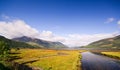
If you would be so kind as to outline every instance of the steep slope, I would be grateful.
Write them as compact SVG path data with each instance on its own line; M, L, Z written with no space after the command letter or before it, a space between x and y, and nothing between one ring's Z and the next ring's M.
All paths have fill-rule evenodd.
M65 45L59 42L55 42L47 41L35 38L27 37L28 36L24 36L20 37L11 39L15 41L25 42L31 45L36 45L41 47L50 48L62 48L67 47Z
M120 35L112 38L103 39L92 43L84 47L87 48L120 48Z
M4 37L5 36L0 36L0 43L4 42L5 43L9 45L11 49L12 48L35 48L35 47L23 42L19 42L13 41Z

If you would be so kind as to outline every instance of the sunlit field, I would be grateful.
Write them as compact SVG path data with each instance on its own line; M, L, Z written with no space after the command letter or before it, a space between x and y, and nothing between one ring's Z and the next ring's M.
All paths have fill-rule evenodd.
M113 58L117 58L120 59L120 52L101 52L102 54Z
M81 50L82 51L74 50L52 50L36 49L21 49L17 51L16 50L12 49L12 52L15 53L13 52L17 53L16 52L18 53L16 54L12 54L12 56L17 56L18 58L19 59L15 59L14 62L16 62L20 64L22 64L29 65L27 66L34 68L32 69L40 68L38 69L49 70L81 70L81 64L80 59L81 61L81 56L80 52L84 52Z

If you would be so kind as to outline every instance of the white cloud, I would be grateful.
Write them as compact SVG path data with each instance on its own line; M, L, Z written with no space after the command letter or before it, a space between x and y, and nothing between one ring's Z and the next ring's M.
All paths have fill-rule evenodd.
M120 27L120 20L118 20L117 22L119 29Z
M65 40L65 38L61 36L55 35L54 35L52 31L42 31L42 32L38 34L40 35L36 38L38 38L50 41L55 41L64 42Z
M110 23L114 21L116 19L112 18L108 18L105 23Z
M87 35L75 34L71 34L67 37L69 37L68 40L67 39L65 43L71 46L81 46L86 45L92 42L100 40L106 38L113 37L113 33L109 34L99 34ZM71 43L70 44L70 42L71 42Z
M65 37L57 35L56 35L51 31L45 31L45 30L41 32L40 32L34 28L33 28L27 24L22 20L14 20L10 21L6 22L8 21L0 21L0 35L2 35L8 38L20 37L21 36L26 36L38 38L50 41L58 41L64 43L65 45L72 46L79 46L86 45L92 42L102 39L106 38L113 37L114 33L106 34L95 34L91 35L85 34L84 35L80 34L70 34Z
M120 26L120 20L118 20L117 24L119 24Z
M23 20L14 20L10 21L7 22L5 21L0 21L0 35L3 35L9 38L17 37L25 35L28 36L32 37L30 36L34 36L38 35L38 31L35 29L26 24Z
M40 35L40 37L42 37L53 38L54 36L52 32L50 31L42 31Z

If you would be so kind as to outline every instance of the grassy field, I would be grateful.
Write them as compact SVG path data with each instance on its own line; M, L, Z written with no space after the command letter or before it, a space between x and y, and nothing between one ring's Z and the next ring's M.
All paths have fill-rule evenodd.
M81 61L81 56L80 52L84 52L81 50L82 51L74 50L53 50L37 49L21 49L17 51L16 52L13 48L12 53L16 53L14 54L10 54L13 56L17 56L17 59L14 59L13 61L18 63L20 64L24 64L36 69L36 68L40 68L44 70L81 70L80 66L81 67L80 59Z
M116 58L120 59L120 52L101 52L101 54L114 58Z

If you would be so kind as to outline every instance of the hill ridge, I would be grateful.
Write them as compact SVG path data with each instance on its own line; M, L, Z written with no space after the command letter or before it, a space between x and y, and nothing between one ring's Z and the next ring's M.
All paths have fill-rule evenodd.
M116 49L120 48L120 35L110 38L108 38L96 41L91 43L84 47L87 48L108 48L115 49L116 47Z
M40 39L36 38L35 38L24 36L21 37L13 38L12 40L16 41L25 42L31 45L33 45L33 43L37 45L38 46L48 48L61 48L68 47L60 42L53 42Z

